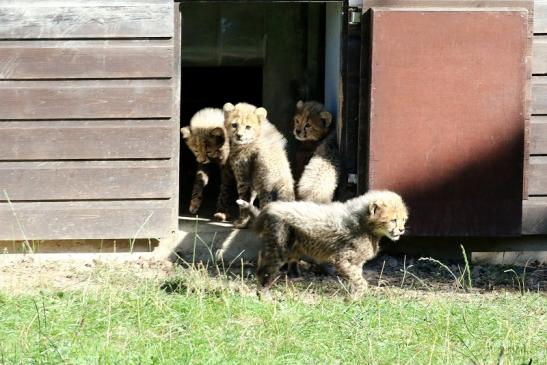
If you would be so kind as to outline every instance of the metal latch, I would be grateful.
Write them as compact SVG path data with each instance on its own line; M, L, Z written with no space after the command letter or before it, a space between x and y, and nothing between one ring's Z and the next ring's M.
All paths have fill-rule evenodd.
M348 22L351 26L352 25L360 24L361 20L361 14L362 16L361 9L357 7L351 7L349 8L348 9Z

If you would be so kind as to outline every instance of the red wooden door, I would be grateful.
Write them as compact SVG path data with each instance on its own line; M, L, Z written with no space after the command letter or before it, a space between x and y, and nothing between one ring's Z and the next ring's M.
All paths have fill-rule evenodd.
M369 86L367 99L368 109L361 126L362 142L368 146L368 153L362 162L367 187L371 189L391 189L401 193L408 203L411 212L410 233L416 235L456 235L461 236L516 235L521 233L523 182L523 153L524 149L527 31L527 11L465 10L373 9L371 13Z

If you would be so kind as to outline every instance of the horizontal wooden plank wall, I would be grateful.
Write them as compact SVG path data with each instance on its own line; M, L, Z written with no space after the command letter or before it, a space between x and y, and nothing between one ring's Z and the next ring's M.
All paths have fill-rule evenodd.
M37 238L72 239L92 236L120 238L161 237L165 235L165 223L169 220L172 210L172 205L170 201L160 200L150 200L146 201L95 201L51 202L0 203L0 221L2 225L0 232L0 240L31 240ZM132 235L128 235L128 226L133 228ZM101 229L100 235L94 230Z
M41 0L30 2L0 0L0 227L0 240L27 239L157 238L168 236L176 228L174 219L178 204L178 117L176 111L176 86L177 80L173 0Z
M50 79L55 78L70 79L139 78L170 78L173 70L172 58L173 52L171 40L119 40L99 41L91 40L59 41L4 41L0 43L0 79Z
M172 96L171 80L107 80L97 81L93 80L41 81L28 80L22 81L0 81L0 110L2 114L2 119L56 119L111 118L169 118L172 113Z
M135 158L156 159L162 159L171 158L176 151L176 146L173 138L172 121L166 120L90 120L70 121L53 121L0 122L0 155L3 160L40 160L45 157L56 160L77 159L131 159ZM119 136L124 136L122 141Z
M538 35L541 34L547 34L547 0L534 0L534 33Z
M160 0L90 1L79 0L69 1L60 1L38 0L25 4L21 1L0 1L0 39L36 39L51 38L55 39L80 38L124 38L157 37L172 38L174 33L173 25L173 6L172 1Z
M533 63L532 67L533 71L532 108L532 115L530 127L529 190L529 196L523 203L523 234L547 234L547 167L546 163L547 155L547 0L534 0L534 16Z
M0 185L8 193L10 201L70 200L105 199L168 199L171 195L173 175L170 160L141 160L139 161L74 161L0 162Z

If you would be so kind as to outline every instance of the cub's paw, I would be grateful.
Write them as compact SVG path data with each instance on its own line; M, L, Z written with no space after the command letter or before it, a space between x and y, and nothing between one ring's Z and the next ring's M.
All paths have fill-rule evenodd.
M244 229L248 227L250 220L250 218L248 217L246 218L240 218L235 221L234 220L233 226L234 224L234 228L240 229Z
M215 221L221 222L225 222L229 220L229 215L226 213L220 212L216 212L213 217Z
M297 281L302 280L301 273L298 264L298 262L289 262L287 266L287 277L292 280Z
M269 302L273 301L273 297L271 291L266 289L258 289L256 293L259 300Z
M200 206L198 205L200 204L191 203L189 209L190 214L195 215L196 215L198 211Z

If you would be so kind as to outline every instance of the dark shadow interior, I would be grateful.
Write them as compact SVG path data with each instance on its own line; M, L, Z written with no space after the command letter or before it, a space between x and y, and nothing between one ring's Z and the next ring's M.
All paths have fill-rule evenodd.
M294 149L295 142L291 132L294 107L299 99L324 100L325 4L315 3L275 3L271 2L253 3L207 1L209 2L185 2L181 4L182 19L181 42L182 46L181 55L182 66L181 79L181 126L187 126L193 114L204 107L222 107L224 103L246 102L265 107L268 111L268 119L287 137L289 156ZM195 157L181 140L180 179L180 215L188 215L188 208L196 166ZM209 217L214 210L219 187L219 174L214 172L205 191L205 198L199 213L202 217Z
M258 66L240 67L232 66L228 67L183 67L181 74L182 87L181 92L181 126L187 126L191 118L196 111L206 107L214 107L221 108L225 102L229 101L234 103L238 100L244 100L256 105L262 105L262 67ZM187 215L190 200L190 195L197 164L194 156L181 140L180 177L180 203L179 210L181 215ZM205 188L206 197L217 197L219 189L220 177L217 169L213 169L209 184ZM215 205L215 199L205 199L202 206L201 212L213 212ZM230 85L229 88L222 85Z

